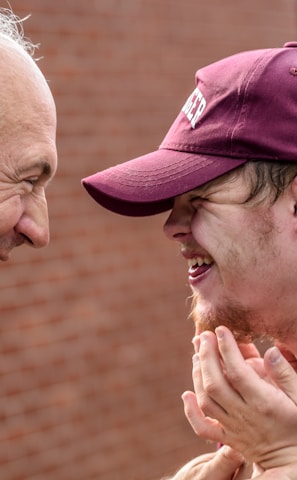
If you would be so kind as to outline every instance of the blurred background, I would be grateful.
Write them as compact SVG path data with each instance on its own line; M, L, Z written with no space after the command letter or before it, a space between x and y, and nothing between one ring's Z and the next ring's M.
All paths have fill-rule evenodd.
M296 2L292 0L182 0L62 0L9 0L14 12L21 17L31 14L24 26L27 37L40 45L37 55L40 67L48 80L57 103L59 167L58 174L48 190L51 224L51 245L43 251L17 248L9 263L1 264L0 315L0 460L1 480L157 480L172 473L188 459L215 447L196 438L184 417L180 394L191 387L191 366L193 325L188 318L190 304L186 265L180 256L177 246L163 238L162 227L166 214L144 219L124 218L103 210L86 193L80 185L81 178L101 169L156 149L194 86L194 74L199 67L241 50L283 45L287 41L297 40ZM0 1L0 6L7 7L7 1Z

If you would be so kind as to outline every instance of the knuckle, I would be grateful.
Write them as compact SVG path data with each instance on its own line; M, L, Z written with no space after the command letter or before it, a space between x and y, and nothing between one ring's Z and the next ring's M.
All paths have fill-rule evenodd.
M229 381L233 384L239 383L241 381L243 374L243 372L242 371L238 371L237 368L229 368L227 372L227 376Z
M219 383L210 379L206 379L204 383L204 389L207 395L211 397L215 397L219 393L220 389Z
M290 384L290 383L292 380L292 373L291 369L287 368L287 366L284 366L282 369L281 367L278 373L278 381L279 381L284 384ZM295 377L295 373L293 376ZM294 379L295 381L295 378Z
M254 408L254 412L258 414L261 418L271 418L271 416L273 416L275 412L275 408L270 402L267 398L267 400L266 402L262 402L264 401L260 399L256 401L255 402L253 408Z
M212 402L209 395L207 393L203 393L199 395L198 402L200 408L203 412L205 415L209 414L211 408Z

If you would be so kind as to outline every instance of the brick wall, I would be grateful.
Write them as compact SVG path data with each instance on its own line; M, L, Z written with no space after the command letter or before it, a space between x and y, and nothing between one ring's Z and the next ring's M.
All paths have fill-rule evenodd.
M39 64L49 81L56 100L59 120L58 127L59 171L48 192L51 221L51 245L43 251L20 249L14 253L9 263L1 265L0 318L0 475L2 480L157 480L194 455L213 448L195 438L183 415L180 393L191 386L190 376L193 327L187 318L189 289L186 284L186 268L178 253L178 248L164 239L161 231L165 215L144 219L129 219L116 216L99 208L81 188L80 179L96 170L150 151L158 145L193 86L194 73L200 66L243 49L282 45L285 41L297 39L295 2L287 0L238 1L166 0L64 0L10 0L15 12L22 16L33 13L25 25L26 33L33 41L41 43Z

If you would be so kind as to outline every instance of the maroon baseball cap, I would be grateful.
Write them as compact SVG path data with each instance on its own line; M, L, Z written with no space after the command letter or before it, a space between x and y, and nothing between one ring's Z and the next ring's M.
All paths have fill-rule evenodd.
M196 188L236 168L250 160L283 161L297 161L297 42L289 42L282 48L262 49L236 54L198 70L195 77L196 87L187 100L160 146L158 150L94 174L82 180L83 185L91 196L104 207L119 214L131 216L143 216L156 214L172 208L174 197Z

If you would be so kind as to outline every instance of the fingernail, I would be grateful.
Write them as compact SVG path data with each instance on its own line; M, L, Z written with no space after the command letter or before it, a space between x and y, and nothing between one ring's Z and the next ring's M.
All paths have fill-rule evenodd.
M222 339L224 336L224 330L219 327L217 327L215 331L216 334L218 339Z
M269 352L269 357L270 363L275 365L276 364L280 362L282 358L282 356L278 348L274 346L273 348L272 346L270 353Z
M202 343L207 341L208 336L206 332L202 332L204 333L201 333L199 339L200 337L200 342Z

